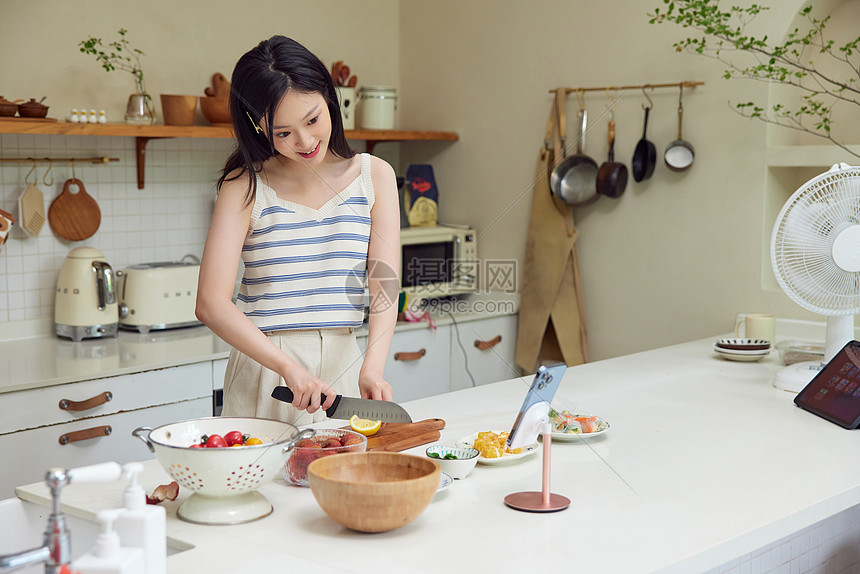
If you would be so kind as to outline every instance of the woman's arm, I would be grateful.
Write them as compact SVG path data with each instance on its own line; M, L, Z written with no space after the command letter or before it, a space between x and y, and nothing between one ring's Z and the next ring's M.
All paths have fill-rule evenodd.
M310 374L269 340L250 319L245 316L232 301L242 247L249 226L253 205L244 206L244 194L248 179L241 178L223 183L216 202L204 248L200 269L196 305L196 316L225 342L270 370L279 373L294 395L293 406L311 413L320 408L328 409L337 394L329 391L325 404L320 405L320 392L326 392L328 387L324 382Z
M371 213L371 230L368 249L368 286L370 302L367 349L359 377L359 386L363 398L392 400L392 388L383 378L384 365L390 348L396 322L399 291L400 245L400 233L399 202L394 171L388 163L376 157L371 157L371 174L375 195L375 201Z

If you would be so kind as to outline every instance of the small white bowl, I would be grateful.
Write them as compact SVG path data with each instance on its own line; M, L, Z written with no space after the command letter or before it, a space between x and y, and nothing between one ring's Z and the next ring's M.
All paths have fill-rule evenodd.
M435 445L427 448L426 451L427 456L439 464L443 472L448 474L455 479L462 479L467 477L475 467L478 460L479 450L472 448L465 448L451 447L440 445ZM456 459L445 459L445 454L452 454L456 456ZM438 455L438 458L429 455Z

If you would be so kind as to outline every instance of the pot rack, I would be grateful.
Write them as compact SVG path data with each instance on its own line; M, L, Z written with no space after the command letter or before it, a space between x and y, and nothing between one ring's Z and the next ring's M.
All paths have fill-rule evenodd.
M0 158L0 163L88 163L96 165L121 161L117 158L103 156L101 157L79 158L51 158L47 157L41 158L34 158L30 157L22 158Z
M675 88L679 89L688 88L694 88L697 86L704 85L704 81L682 81L681 82L667 83L630 85L593 87L559 88L565 90L565 94L576 93L581 96L586 92L603 92L607 94L612 92L636 90ZM554 93L558 90L548 90L549 93Z

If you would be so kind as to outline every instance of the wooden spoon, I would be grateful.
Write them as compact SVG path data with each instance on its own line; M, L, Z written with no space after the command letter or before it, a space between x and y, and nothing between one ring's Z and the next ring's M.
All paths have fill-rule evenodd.
M54 199L48 211L48 219L50 226L56 235L70 241L80 241L88 238L95 234L100 225L101 214L97 203L86 191L82 182L75 177L66 181L61 194ZM78 192L71 191L72 184L78 186Z

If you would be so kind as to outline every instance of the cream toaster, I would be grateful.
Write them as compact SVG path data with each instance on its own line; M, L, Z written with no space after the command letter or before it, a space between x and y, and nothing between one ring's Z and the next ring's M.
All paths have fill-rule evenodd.
M117 297L119 301L119 324L120 328L147 333L151 330L159 330L201 325L195 314L196 297L199 268L199 263L179 262L158 262L133 265L118 272Z

